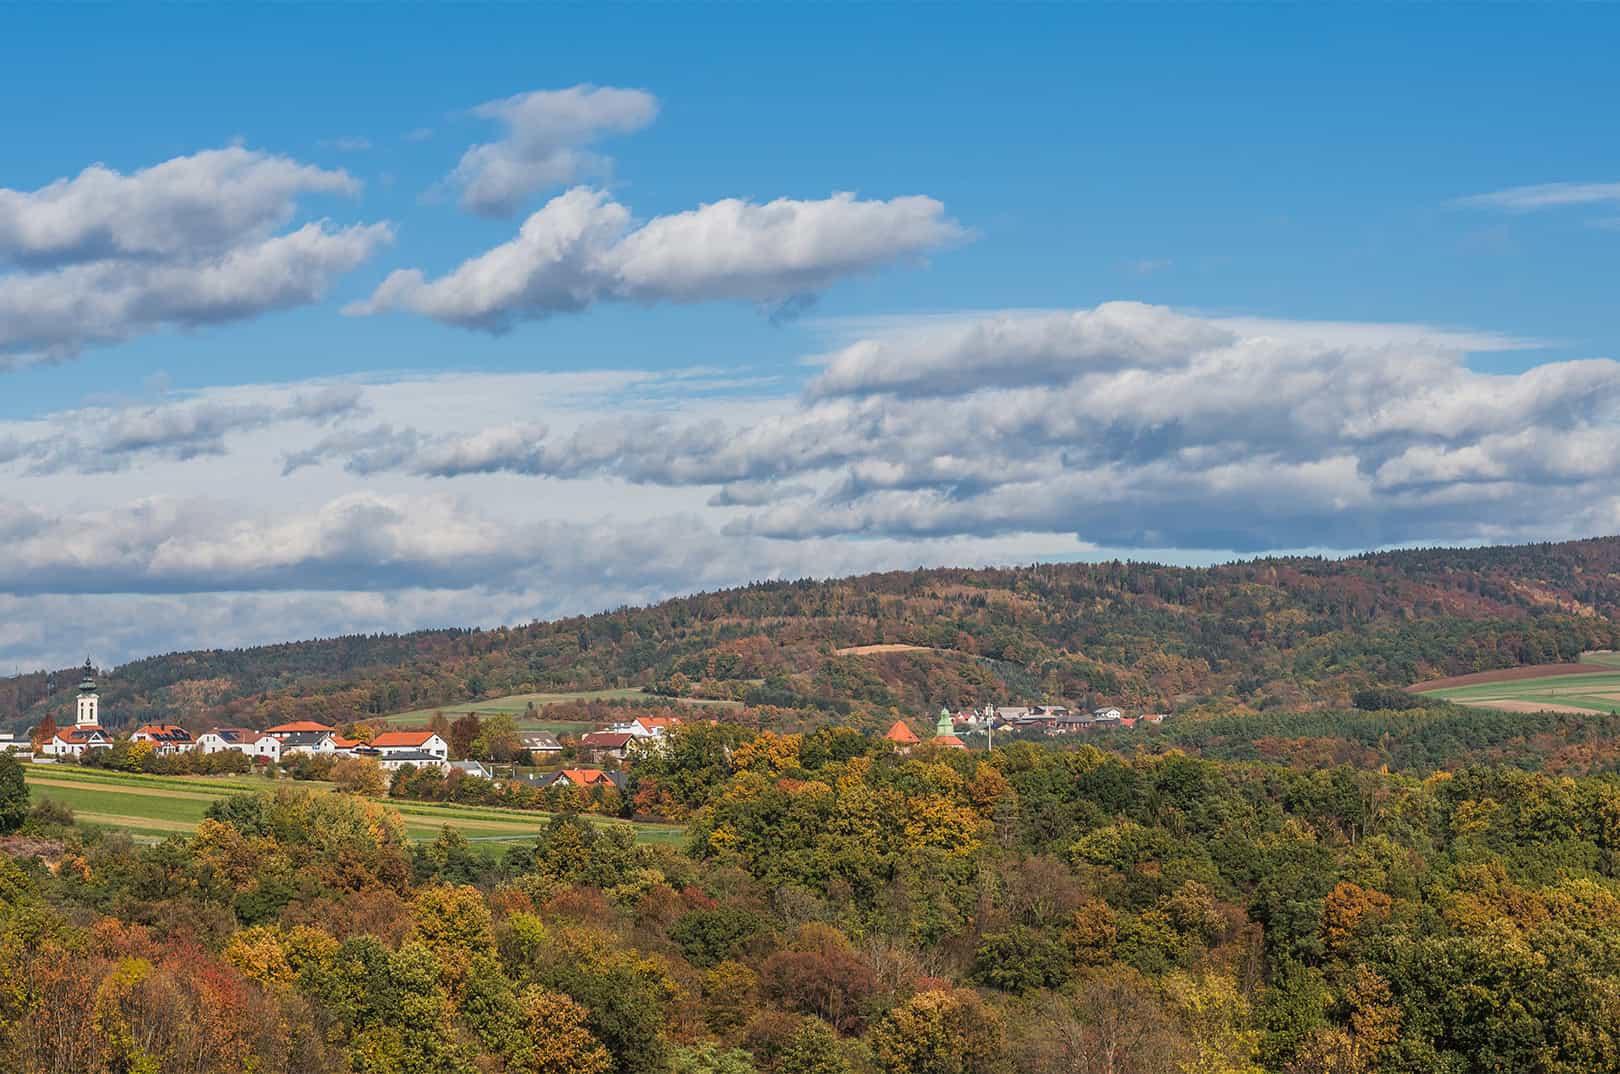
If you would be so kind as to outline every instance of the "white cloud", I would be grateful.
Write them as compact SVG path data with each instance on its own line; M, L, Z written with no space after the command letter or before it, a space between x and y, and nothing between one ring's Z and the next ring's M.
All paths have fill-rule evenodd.
M354 268L392 237L388 224L337 227L323 221L276 234L293 219L300 196L325 193L353 194L360 185L345 172L322 169L238 146L180 157L126 176L99 165L33 192L0 190L0 264L11 263L13 271L0 275L0 368L70 357L86 345L119 341L166 327L200 327L318 301L335 277Z
M345 172L306 165L291 159L236 146L179 157L125 176L100 164L31 192L0 188L0 260L30 265L48 265L126 257L165 257L223 251L289 221L298 196L315 193L354 194L360 184Z
M1469 207L1498 209L1516 212L1524 212L1572 206L1620 202L1620 182L1553 182L1541 184L1520 186L1462 198L1458 203Z
M634 132L650 124L658 113L658 100L642 90L580 85L563 90L531 92L482 104L473 110L474 115L504 123L508 133L501 140L474 146L466 151L450 179L462 191L461 203L467 210L489 216L511 216L518 212L529 196L545 188L563 185L587 176L606 174L611 162L585 148L607 135Z
M363 391L355 385L333 385L272 393L250 401L203 399L91 407L55 414L32 422L0 425L0 466L19 462L31 476L72 472L84 474L117 472L154 459L186 460L227 454L227 437L292 422L306 422L318 425L364 413Z
M51 271L0 276L0 367L71 357L88 344L117 342L166 327L194 328L250 318L266 312L319 302L335 277L356 267L393 238L388 224L359 225L333 230L325 222L308 224L290 233L239 246L205 258L171 261L112 259L72 265Z
M345 312L362 315L403 308L452 324L493 332L508 330L516 321L581 310L601 301L690 303L723 300L777 303L823 287L838 279L920 256L968 236L935 199L918 196L866 201L844 193L817 202L785 199L759 204L730 199L632 226L629 210L601 192L578 187L555 198L525 221L518 237L468 261L448 275L429 282L419 270L397 270L385 280L367 302L352 304Z

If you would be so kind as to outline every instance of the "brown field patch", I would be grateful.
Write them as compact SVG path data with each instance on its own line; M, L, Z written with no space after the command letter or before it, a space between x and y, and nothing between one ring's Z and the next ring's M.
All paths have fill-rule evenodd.
M1468 699L1465 704L1474 707L1487 707L1503 711L1518 713L1554 712L1593 715L1593 709L1543 702L1514 699L1489 700L1485 699Z
M907 644L875 644L869 645L846 647L835 650L834 655L841 656L861 655L921 651L932 651L931 647Z
M1479 685L1572 674L1601 674L1605 669L1600 665L1574 663L1570 664L1530 665L1434 679L1412 684L1406 687L1407 691L1416 692Z

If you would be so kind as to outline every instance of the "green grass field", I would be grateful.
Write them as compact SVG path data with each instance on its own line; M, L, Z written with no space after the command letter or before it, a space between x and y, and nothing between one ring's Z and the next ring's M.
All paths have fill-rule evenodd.
M517 717L520 727L526 730L544 730L562 733L574 733L591 728L590 724L568 721L549 721L542 718L525 719L530 703L538 710L559 703L573 701L619 701L631 699L644 699L650 696L635 687L589 691L519 694L494 699L442 705L391 714L381 718L384 723L402 726L425 726L435 713L441 712L452 719L467 713L475 713L482 717L501 714Z
M24 769L32 801L48 799L70 807L79 823L125 830L138 836L159 838L194 829L212 802L233 794L266 789L274 784L261 777L177 777L149 776L81 769L63 765L38 765ZM408 835L415 840L431 840L446 826L475 841L532 840L551 814L488 807L389 800L387 804L402 814ZM634 824L638 842L677 843L684 837L683 829L670 825ZM331 790L329 783L301 782L293 785L325 793ZM600 823L621 824L625 822L603 818Z
M1620 710L1620 653L1583 653L1580 663L1592 665L1592 673L1563 674L1492 683L1484 683L1423 691L1424 695L1450 700L1459 704L1510 711L1533 711L1538 710L1609 713Z
M662 699L636 688L616 688L590 691L527 693L486 700L441 705L382 716L379 721L390 725L415 727L426 726L436 712L452 719L468 713L475 713L482 717L494 715L510 715L515 717L523 730L543 730L558 733L578 733L591 730L592 724L570 721L545 720L538 712L548 706L571 701L666 701L686 705L708 705L731 706L739 702L692 699ZM531 703L537 711L535 718L525 718Z

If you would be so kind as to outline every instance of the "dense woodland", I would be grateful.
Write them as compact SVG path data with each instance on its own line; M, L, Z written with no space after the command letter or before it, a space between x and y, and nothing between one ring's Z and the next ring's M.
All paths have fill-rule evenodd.
M684 846L633 845L628 830L560 814L531 842L497 851L450 836L411 846L395 814L373 799L287 787L219 802L196 833L149 847L64 826L60 809L17 807L21 774L0 759L0 828L22 828L0 846L0 1068L30 1074L338 1074L566 1074L1427 1074L1620 1070L1620 782L1479 764L1429 776L1335 765L1307 771L1263 762L1015 744L989 754L917 749L910 755L841 727L794 736L705 723L677 730L668 750L638 766L634 791L648 808L687 819ZM1340 717L1391 721L1444 721L1443 709Z
M948 705L1041 699L1182 710L1290 711L1347 701L1356 689L1509 666L1572 659L1583 650L1620 647L1620 537L1550 545L1380 553L1343 559L1266 559L1197 570L1135 563L1067 564L1000 570L918 570L841 580L766 583L602 614L500 629L430 631L400 636L356 636L231 651L202 651L142 659L118 668L104 683L104 711L123 724L156 718L260 726L298 717L343 722L373 715L538 690L640 686L670 694L724 698L868 726L894 708L913 713ZM68 714L77 673L65 669L50 676L42 672L0 680L0 717L19 729ZM839 648L883 643L927 646L926 651L838 657Z

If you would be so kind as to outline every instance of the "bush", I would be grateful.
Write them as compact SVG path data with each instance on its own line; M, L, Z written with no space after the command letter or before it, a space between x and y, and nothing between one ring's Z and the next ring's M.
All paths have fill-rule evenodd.
M1380 687L1357 691L1352 697L1352 703L1355 708L1366 711L1400 711L1420 708L1433 704L1433 700L1392 687Z
M16 759L8 754L0 754L0 832L13 832L22 826L29 813L29 796L22 769Z
M695 966L707 968L734 957L766 928L765 922L755 913L737 908L720 908L694 911L680 917L669 930L670 937L681 949L686 958Z
M1038 930L1016 925L1007 931L985 936L976 950L973 971L974 978L983 984L1005 991L1021 993L1037 988L1058 986L1068 977L1071 960L1060 938L1051 931Z

